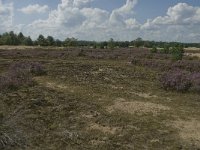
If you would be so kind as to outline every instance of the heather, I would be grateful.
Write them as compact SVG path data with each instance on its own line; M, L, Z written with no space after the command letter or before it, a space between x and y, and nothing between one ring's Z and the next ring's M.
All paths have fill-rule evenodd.
M56 47L14 47L7 49L0 47L0 121L0 149L4 150L39 149L51 149L55 150L70 149L106 150L119 149L199 149L199 122L200 111L199 106L200 98L199 94L200 84L200 71L199 58L190 56L185 52L181 60L175 60L167 47L164 51L158 47L156 52L152 53L151 49L145 48L123 48L101 49L97 47L94 49L86 47L64 47L60 48Z
M10 65L7 72L0 76L0 90L2 91L8 89L16 89L21 86L30 85L34 84L33 83L33 79L31 79L35 76L40 76L45 74L46 72L44 68L41 64L37 62L19 61L20 62L15 62Z

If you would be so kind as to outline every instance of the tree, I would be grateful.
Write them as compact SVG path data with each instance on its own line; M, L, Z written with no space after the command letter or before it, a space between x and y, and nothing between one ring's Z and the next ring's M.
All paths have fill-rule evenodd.
M172 54L172 59L175 60L182 60L183 54L184 54L184 50L182 45L177 45L179 46L173 47L170 49L170 53Z
M20 32L17 36L19 43L20 44L25 44L22 42L26 39L25 38L22 32Z
M135 39L134 42L134 46L136 47L140 47L144 45L143 39L139 37L140 38Z
M48 45L47 41L43 35L39 35L39 37L37 39L37 44L41 46L47 46Z
M153 46L152 42L148 41L145 41L144 43L144 47L149 48L153 48Z
M55 42L55 46L61 47L62 45L62 41L61 41L57 39Z
M112 49L115 47L114 39L113 38L109 38L111 39L108 41L108 47Z
M150 50L152 54L153 53L157 53L157 51L158 51L156 47L155 46Z
M23 42L24 45L28 46L32 46L33 44L33 42L31 38L30 39L30 35L29 37L25 38Z
M53 37L52 36L48 36L47 38L47 42L49 46L53 46L55 43L55 41Z
M66 38L64 42L64 46L69 47L74 47L78 45L77 41L79 41L77 39L72 37L73 38Z
M10 34L7 36L7 41L6 41L8 45L19 45L20 43L16 34L15 35L13 31L12 31L8 33Z

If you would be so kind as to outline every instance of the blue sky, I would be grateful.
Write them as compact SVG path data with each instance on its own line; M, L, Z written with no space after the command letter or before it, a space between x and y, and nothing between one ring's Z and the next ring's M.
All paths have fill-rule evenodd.
M67 37L75 37L79 39L93 40L97 40L99 41L111 38L118 40L132 40L138 37L149 40L164 41L198 42L200 41L200 0L16 0L0 0L0 33L12 30L16 32L22 32L26 35L31 35L32 38L36 38L39 34L50 35L54 36L55 38L64 39Z

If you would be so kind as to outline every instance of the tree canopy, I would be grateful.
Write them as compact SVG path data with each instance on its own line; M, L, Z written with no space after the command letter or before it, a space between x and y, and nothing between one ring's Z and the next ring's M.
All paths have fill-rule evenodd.
M119 48L138 47L143 47L152 48L154 47L163 48L163 53L165 53L169 52L170 47L176 47L180 46L185 47L196 47L200 48L200 43L187 43L171 42L153 41L143 40L143 39L139 37L134 40L130 41L117 41L112 38L111 38L107 41L100 41L102 42L93 41L79 40L73 37L69 38L69 37L62 41L58 39L54 39L54 37L50 36L45 37L44 35L40 34L36 40L32 40L30 36L24 36L22 32L21 32L17 34L12 31L11 32L7 32L2 34L0 34L0 45L22 45L33 46L31 45L40 46L55 46L62 47L60 46L71 47L85 47L100 48L102 49L107 48L111 48L111 49L119 47Z

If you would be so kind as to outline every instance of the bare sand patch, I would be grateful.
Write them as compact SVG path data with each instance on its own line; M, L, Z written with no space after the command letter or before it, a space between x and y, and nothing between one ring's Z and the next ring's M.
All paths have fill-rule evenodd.
M175 127L179 129L179 134L180 136L183 140L191 143L191 142L195 144L196 145L200 146L200 121L193 119L191 120L186 121L182 120L174 121L173 124Z
M136 101L128 102L121 99L122 100L118 100L114 105L108 107L107 110L107 111L111 113L115 111L119 111L117 110L124 112L132 114L144 114L153 113L153 115L156 115L161 112L164 111L170 110L170 108L166 106L159 104L157 104L149 102L144 102Z
M114 127L105 126L95 123L90 123L88 126L88 130L98 130L104 133L109 134L114 134L118 131L120 131L120 128Z
M48 82L47 81L46 86L53 89L59 89L57 88L62 89L67 89L68 87L64 85L53 83L55 82Z
M92 140L91 139L90 144L98 146L99 145L105 144L105 141L101 140Z
M131 92L131 93L140 97L147 98L147 99L152 98L157 98L159 96L153 95L150 93L143 93L135 92Z
M200 59L200 53L186 53L187 56L195 57L199 57Z
M61 84L54 82L50 81L46 81L45 79L38 77L37 77L33 79L39 83L39 84L52 89L57 90L62 90L60 91L65 90L67 90L73 93L74 91L74 89L73 88L63 84Z

